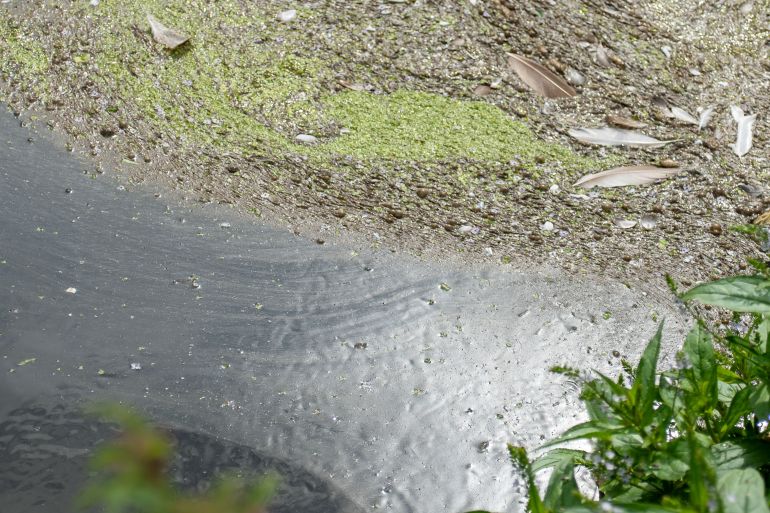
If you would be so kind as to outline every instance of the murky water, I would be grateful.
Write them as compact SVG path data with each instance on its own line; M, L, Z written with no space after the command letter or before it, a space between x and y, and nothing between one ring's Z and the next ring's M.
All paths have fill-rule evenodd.
M237 463L275 462L324 493L286 492L300 501L312 496L322 512L378 508L398 512L457 512L480 506L499 511L521 511L519 488L506 460L506 441L533 447L579 419L575 386L548 373L549 366L564 363L613 371L620 366L614 350L634 360L655 328L654 317L669 317L668 336L680 336L683 328L670 301L656 301L639 290L594 278L429 264L406 257L329 244L321 246L281 230L258 225L223 208L187 203L147 187L129 191L108 175L92 178L83 173L84 164L46 142L27 142L28 134L11 115L0 114L0 423L0 455L13 455L14 468L34 467L39 451L56 454L47 477L30 481L0 472L0 500L14 512L62 510L58 496L71 496L82 481L77 475L92 441L102 437L98 429L74 444L66 423L60 430L48 420L51 414L76 416L80 405L98 399L120 400L139 407L157 423L196 436L193 446L209 444L243 448ZM27 426L42 426L45 437L7 436L25 408L31 411Z

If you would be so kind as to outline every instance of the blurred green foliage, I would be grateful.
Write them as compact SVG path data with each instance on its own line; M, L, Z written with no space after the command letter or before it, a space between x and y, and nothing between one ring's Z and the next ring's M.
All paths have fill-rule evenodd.
M169 438L131 410L119 405L109 404L95 407L94 412L105 420L119 425L123 432L117 440L106 444L97 450L91 461L91 467L94 477L79 498L78 504L80 508L102 510L106 513L263 513L278 484L277 476L265 476L252 483L233 477L222 477L207 493L198 495L186 494L176 488L166 472L174 449Z

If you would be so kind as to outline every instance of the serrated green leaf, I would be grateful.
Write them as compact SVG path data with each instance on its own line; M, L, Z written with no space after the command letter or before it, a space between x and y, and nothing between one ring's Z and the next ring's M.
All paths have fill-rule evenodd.
M531 464L532 471L536 473L542 470L560 465L566 462L574 463L585 458L587 452L579 450L562 448L557 448L549 451L536 458Z
M561 435L555 439L547 442L540 447L543 448L573 440L580 439L590 439L592 438L607 439L614 434L623 432L628 434L630 431L617 425L607 425L592 421L579 424L570 428Z
M761 276L738 276L715 281L696 286L681 296L682 300L687 301L696 300L705 304L726 308L737 312L770 313L770 281Z
M713 408L716 404L718 399L717 378L717 369L711 335L699 321L687 336L683 348L683 352L689 362L690 366L687 370L687 375L691 380L694 392L699 400L706 408Z

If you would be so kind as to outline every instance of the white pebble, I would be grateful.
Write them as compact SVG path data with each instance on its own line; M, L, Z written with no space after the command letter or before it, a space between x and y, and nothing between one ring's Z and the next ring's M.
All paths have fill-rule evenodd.
M282 12L278 14L277 19L282 22L288 22L293 21L296 17L298 12L294 9L290 9L292 10L287 10Z
M543 231L547 231L549 232L554 230L554 225L551 221L547 221L541 225L540 228Z
M77 289L73 287L70 287L66 289L67 294L68 293L73 294L77 293Z
M317 139L315 136L307 134L300 134L295 137L296 141L307 144L313 144L317 143Z

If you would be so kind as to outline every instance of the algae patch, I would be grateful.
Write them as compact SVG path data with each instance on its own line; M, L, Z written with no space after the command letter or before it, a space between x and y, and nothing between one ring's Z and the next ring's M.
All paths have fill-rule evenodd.
M565 164L576 164L580 159L568 149L540 141L524 124L514 120L497 107L481 101L461 101L425 92L398 91L389 95L377 95L361 92L348 92L327 96L324 100L325 114L349 131L324 146L323 151L362 158L402 159L431 162L459 158L485 162L502 162L513 160L528 164L539 161L559 161Z
M543 162L571 170L596 166L566 148L540 141L525 124L515 120L498 107L484 101L457 100L429 92L398 90L375 94L351 91L338 92L339 70L344 67L345 56L327 52L306 52L308 33L274 21L274 6L225 1L213 5L202 0L158 2L104 0L96 9L84 4L69 13L84 22L79 30L75 24L67 47L78 49L69 56L68 71L91 76L99 91L94 97L110 100L86 100L93 104L88 111L101 114L102 119L141 120L148 126L192 144L238 154L306 155L317 165L329 166L335 157L372 161L409 161L429 164L460 159L482 163L505 163L512 161L527 168ZM42 73L49 68L46 56L18 36L3 25L7 51L12 61L22 63L19 72L24 77ZM147 12L192 36L188 46L168 52L151 40L146 20ZM299 132L316 135L321 143L312 147L295 144L294 139ZM313 16L303 14L304 23L313 24Z
M42 93L47 87L47 82L45 74L50 65L50 61L41 45L32 38L20 31L17 23L10 18L0 18L0 75L5 78L13 78L17 80L21 80L30 85L31 89L38 93Z

